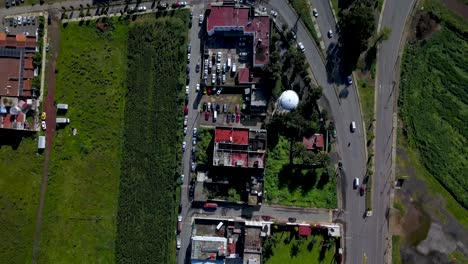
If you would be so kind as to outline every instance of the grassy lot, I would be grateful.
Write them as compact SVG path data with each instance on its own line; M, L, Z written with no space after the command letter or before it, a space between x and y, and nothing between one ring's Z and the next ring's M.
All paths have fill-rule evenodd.
M6 134L11 135L3 130L0 135L2 145L0 145L0 173L0 233L2 238L0 241L0 260L8 260L9 263L27 263L31 261L32 255L32 250L39 199L41 178L43 173L43 169L44 155L36 155L37 151L37 140L36 136L22 139L20 144L15 148L2 144L12 142Z
M180 173L177 169L177 160L181 159L182 153L180 148L181 138L173 135L182 130L182 122L177 122L183 114L183 99L181 91L185 83L186 48L189 11L176 12L185 19L173 17L165 17L156 20L149 16L136 22L130 26L128 40L128 89L125 116L125 129L117 227L116 256L117 263L144 263L150 261L154 263L175 263L175 240L176 214L174 210L176 206L176 184Z
M401 115L405 125L404 130L410 145L416 148L422 164L427 170L464 208L468 208L468 181L466 177L465 167L468 162L467 147L468 130L466 128L466 122L468 118L468 71L466 67L468 63L468 43L462 35L443 24L441 30L437 32L428 40L407 45L403 59L402 66L400 105Z
M392 235L392 260L393 264L401 264L402 262L400 252L400 245L401 241L399 236Z
M55 91L56 101L70 104L67 115L72 121L65 129L57 130L51 158L49 182L45 204L44 220L40 246L39 263L74 263L78 258L81 262L104 263L115 262L114 247L116 228L117 203L120 174L123 132L124 100L126 88L127 48L127 25L115 21L109 32L99 33L94 22L80 26L76 23L69 23L67 27L62 28L56 87ZM77 136L71 135L71 128L77 128Z
M336 208L337 204L336 197L336 181L334 176L325 176L323 168L292 168L289 165L289 151L290 141L281 135L277 144L273 150L268 153L266 162L265 183L265 193L269 203L293 206L323 208Z
M294 263L298 264L323 263L325 264L334 263L335 244L331 243L328 248L321 246L324 240L321 235L310 235L307 239L303 238L303 239L290 238L290 232L280 232L273 235L268 242L265 243L264 256L263 260L265 264L275 264Z
M308 0L290 0L290 3L295 10L301 18L301 19L312 36L317 45L319 45L319 41L320 41L315 30L314 25L312 20L311 9Z

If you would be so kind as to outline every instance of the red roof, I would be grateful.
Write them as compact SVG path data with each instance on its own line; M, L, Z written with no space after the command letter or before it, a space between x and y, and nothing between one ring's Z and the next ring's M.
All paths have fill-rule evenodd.
M215 133L215 141L216 143L223 142L228 142L232 140L232 144L239 145L247 145L248 143L249 130L247 129L231 128L216 128Z
M269 59L269 47L270 25L270 20L268 16L258 16L250 17L250 8L246 7L222 6L209 6L210 13L207 19L207 30L210 36L215 30L224 31L233 31L231 30L241 31L245 34L253 35L255 56L254 65L257 66L261 66L267 63Z
M235 254L236 252L236 244L234 243L227 243L227 246L229 254Z
M300 225L299 224L298 230L298 234L301 236L307 236L311 235L311 230L310 226Z
M315 134L309 138L303 137L303 143L306 147L308 151L309 150L323 149L324 145L324 141L323 136L322 134Z
M249 78L250 72L249 68L240 68L238 72L238 83L242 84L243 83L247 83L249 82Z

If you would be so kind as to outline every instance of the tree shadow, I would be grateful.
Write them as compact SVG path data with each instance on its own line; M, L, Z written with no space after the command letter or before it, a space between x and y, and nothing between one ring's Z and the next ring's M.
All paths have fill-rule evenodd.
M304 175L303 171L303 167L289 164L283 166L278 174L279 184L280 188L286 186L290 192L294 191L301 186L302 194L305 194L311 190L315 185L317 181L317 175L315 169L308 169Z
M293 244L291 248L290 253L291 258L294 257L296 257L298 255L299 251L299 247L297 242Z
M311 236L309 243L307 245L307 249L309 252L312 251L315 243L315 239L312 237Z
M367 72L370 70L373 64L376 60L377 49L376 45L374 45L366 52L365 59L365 69L363 69Z
M324 171L321 175L319 180L316 186L317 189L323 190L323 187L329 182L330 174L329 176L328 171Z
M3 129L1 130L0 131L0 149L4 146L10 146L13 150L17 150L23 138L23 137L28 136L23 132L12 130Z

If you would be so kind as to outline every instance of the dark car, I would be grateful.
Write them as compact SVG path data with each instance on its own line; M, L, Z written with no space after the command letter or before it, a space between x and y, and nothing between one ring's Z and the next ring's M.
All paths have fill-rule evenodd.
M5 7L7 8L11 7L10 6L9 0L6 0L5 3Z
M296 218L291 217L287 219L289 220L288 221L292 223L296 222Z
M234 123L235 121L235 117L236 117L235 113L232 113L231 116L231 122Z
M196 72L198 73L200 70L200 62L197 62L196 67Z
M211 104L211 105L210 109L211 107L210 111L213 112L214 112L214 104Z
M188 74L186 78L186 83L189 84L190 82L190 77Z
M216 104L216 111L220 112L220 105L218 104Z
M271 220L272 217L268 215L263 215L261 216L264 221L268 221Z
M363 183L360 187L359 192L361 197L362 196L363 196L365 192L365 186Z
M190 72L190 68L187 64L186 69L186 73L189 74Z
M230 119L231 114L229 111L226 116L226 121L229 125L230 121L231 117Z
M207 104L205 101L203 104L203 109L202 107L203 111L205 111L207 110Z

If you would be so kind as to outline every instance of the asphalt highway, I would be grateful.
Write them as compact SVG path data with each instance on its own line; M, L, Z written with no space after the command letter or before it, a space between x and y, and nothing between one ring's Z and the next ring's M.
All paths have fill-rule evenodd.
M385 263L380 261L386 259L387 255L392 253L388 250L386 239L390 239L388 236L388 212L390 205L390 195L394 170L394 160L392 159L395 154L393 147L394 133L393 115L396 110L396 91L398 88L395 82L398 78L399 73L398 61L400 45L404 30L405 23L411 10L414 0L394 0L390 1L386 1L381 21L381 28L386 27L391 28L392 32L388 40L384 41L379 47L377 57L377 78L376 82L377 94L377 104L375 160L374 187L374 193L373 202L374 214L371 219L372 224L368 229L375 234L374 239L367 242L366 246L373 250L369 251L368 258L372 263Z

